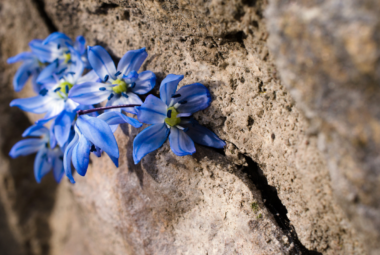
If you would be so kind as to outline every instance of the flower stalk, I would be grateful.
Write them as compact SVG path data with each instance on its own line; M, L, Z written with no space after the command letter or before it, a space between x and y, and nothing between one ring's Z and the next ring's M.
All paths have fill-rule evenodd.
M85 110L81 110L77 111L77 115L79 116L85 114L87 114L98 111L102 111L112 109L125 108L129 107L133 107L142 106L139 104L127 104L123 105L111 106L101 107Z

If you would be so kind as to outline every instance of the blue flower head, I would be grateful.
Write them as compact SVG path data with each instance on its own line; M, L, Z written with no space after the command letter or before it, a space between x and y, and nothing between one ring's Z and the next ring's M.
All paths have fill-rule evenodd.
M59 147L51 147L51 141L52 139L49 134L49 130L45 127L40 125L34 125L25 130L22 136L24 137L28 136L41 137L39 138L31 138L20 141L13 146L9 154L13 158L21 156L25 156L33 153L37 153L34 163L34 171L36 181L39 183L44 175L46 175L49 171L53 169L53 173L56 180L58 183L62 179L63 173L63 153Z
M72 175L71 164L72 163L74 167L82 177L86 174L89 162L90 153L92 152L99 157L102 151L106 152L117 167L118 165L119 152L117 143L113 133L113 126L123 123L127 123L135 127L141 127L141 123L134 119L126 116L120 112L110 111L100 115L97 117L92 117L84 115L78 117L74 128L75 130L75 136L67 146L64 153L64 167L66 175L72 183L76 183Z
M148 93L155 85L156 77L154 73L150 71L145 71L138 74L137 72L148 55L145 48L128 51L121 59L116 70L115 64L106 50L100 46L88 47L88 56L89 62L99 78L98 82L87 82L74 87L69 94L69 98L76 102L86 105L91 105L96 104L108 99L106 106L129 104L142 104L141 100L136 94L140 95ZM123 110L133 113L137 113L134 108L124 108Z
M208 107L211 102L211 97L207 88L203 85L199 83L183 86L177 92L177 85L183 79L183 75L179 75L169 74L162 82L160 88L160 99L152 95L148 96L143 104L139 107L138 118L142 123L152 124L136 136L133 143L133 158L136 165L146 155L162 146L169 135L170 146L173 152L179 156L190 155L195 152L194 142L210 147L221 148L225 147L225 142L216 136L213 132L202 126L194 119L189 117L194 113Z
M77 61L83 62L82 63L87 69L88 63L85 45L86 42L83 36L78 36L75 43L66 35L62 33L58 32L54 32L48 36L45 40L41 40L37 39L30 42L29 45L33 53L38 56L42 63L48 63L47 67L42 70L38 77L36 81L38 83L45 83L50 81L53 79L53 75L59 75L68 70L73 64L75 67Z
M9 64L15 63L21 61L23 62L17 71L13 79L13 83L14 89L17 92L21 91L30 77L32 78L32 83L34 91L38 93L40 87L37 83L37 78L44 66L40 61L37 55L31 52L24 52L8 59L7 62Z

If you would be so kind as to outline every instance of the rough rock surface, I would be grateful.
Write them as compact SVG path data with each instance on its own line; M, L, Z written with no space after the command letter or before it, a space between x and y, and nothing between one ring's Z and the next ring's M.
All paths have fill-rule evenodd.
M318 146L326 160L329 170L337 200L360 233L373 254L380 254L380 134L380 71L380 57L379 53L380 39L380 20L379 16L380 6L378 1L369 0L327 1L293 1L289 3L274 0L268 10L269 29L271 34L270 46L276 58L282 79L300 108L311 123L309 129L318 139Z
M364 254L363 248L349 222L333 198L331 181L326 162L317 147L318 140L311 126L298 109L305 111L303 104L296 105L288 91L281 83L272 55L268 52L266 22L263 13L267 6L267 1L224 0L198 1L119 1L23 0L0 3L1 18L4 22L1 28L1 88L5 91L1 105L2 114L8 118L20 115L23 120L21 124L14 120L1 124L2 138L13 139L2 141L1 196L9 222L10 230L28 254L300 254ZM9 150L29 123L21 111L14 109L9 113L8 103L12 98L11 79L17 67L5 65L5 59L27 49L27 42L35 37L42 38L56 29L74 37L81 34L87 38L89 45L99 44L107 48L117 61L127 50L146 47L150 56L142 68L154 71L159 78L158 83L169 73L184 74L185 78L179 86L200 81L209 88L213 98L212 106L194 116L228 143L223 152L198 147L198 152L192 157L176 157L166 145L134 166L131 159L131 140L137 132L124 126L116 132L121 153L120 166L117 170L106 157L94 158L85 178L74 176L79 181L73 186L65 181L57 187L51 184L52 178L48 176L40 186L35 185L32 173L32 157L14 161L6 157ZM32 202L23 199L23 194L39 189L39 193ZM25 97L32 93L26 90L16 96ZM39 229L47 231L46 235L32 233ZM37 203L33 206L14 208L27 203ZM26 191L19 187L25 182L29 183ZM41 210L36 201L40 201L46 207ZM28 227L23 223L22 218L29 219ZM31 121L38 117L28 114Z

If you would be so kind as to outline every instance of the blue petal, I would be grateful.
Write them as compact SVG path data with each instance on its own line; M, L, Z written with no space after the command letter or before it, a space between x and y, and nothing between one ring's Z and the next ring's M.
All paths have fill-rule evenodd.
M128 84L132 84L133 83L138 79L139 74L135 71L134 70L132 71L126 75L123 75L122 77L124 81Z
M53 32L41 43L44 45L46 45L50 43L60 44L63 46L67 43L71 44L72 46L72 41L68 36L63 33L59 32Z
M186 134L195 142L202 145L217 148L222 148L226 145L224 141L222 140L214 133L207 128L199 124L195 119L191 118L190 120L182 121L180 125L183 127L188 128L188 131L186 131Z
M99 103L107 99L109 96L111 92L110 90L100 90L98 89L103 87L107 88L111 88L111 85L102 83L92 82L87 82L80 84L76 85L70 90L69 94L69 98L78 103L85 105L91 105Z
M15 75L13 79L13 82L14 90L17 92L21 91L25 84L29 78L35 71L35 69L39 66L33 61L26 61L20 66Z
M63 155L60 149L57 149L61 152L57 153L56 153L55 157L53 160L53 174L56 181L58 183L60 182L62 178L64 173L63 160Z
M178 156L182 156L194 154L196 150L194 144L192 140L184 131L179 129L175 127L171 127L170 132L169 138L171 150Z
M36 124L44 124L53 118L59 115L65 108L65 104L64 100L53 100L50 104L48 110L43 118L37 121L36 120Z
M143 104L139 107L138 118L141 122L149 124L153 124L164 123L164 121L167 116L167 107L165 103L158 98L152 95L148 95Z
M124 123L127 123L137 128L141 127L142 125L139 121L133 118L129 117L124 114L120 112L114 111L108 111L110 112L106 112L98 116L98 118L103 120L104 121L109 125L116 125Z
M58 143L62 148L67 141L69 137L72 124L75 118L76 114L72 112L68 112L64 110L61 114L57 116L57 117L54 121L54 133Z
M117 94L107 102L106 106L123 105L142 105L143 103L141 99L135 94L131 92L126 94L129 97L126 97L120 94ZM127 107L123 108L113 109L113 111L120 111L122 110L133 114L137 114L137 112L135 108L133 107Z
M80 137L79 141L77 144L74 148L72 156L72 161L73 165L78 173L82 176L85 176L89 163L90 150L92 145L83 135L81 136Z
M40 125L32 125L23 132L22 137L30 136L34 136L39 137L37 136L47 135L49 134L49 130L44 126Z
M117 143L115 138L110 128L107 123L102 120L98 118L83 115L78 117L77 121L77 125L83 135L92 143L100 148L108 154L115 157L119 158L119 152Z
M180 94L182 96L177 98L173 101L173 105L179 102L179 106L177 106L177 110L182 113L194 113L198 111L202 110L206 108L210 105L211 101L211 96L208 89L203 85L199 83L188 85L182 87L178 90L176 94ZM180 103L185 101L186 103L182 104Z
M175 93L176 92L178 83L185 77L182 75L178 75L170 74L166 76L166 78L161 82L160 89L160 97L163 102L167 105L168 105L168 107L172 100L172 97Z
M118 158L108 155L112 161L115 165L116 167L120 167L119 166Z
M62 55L62 51L58 49L57 49L56 45L53 44L49 45L43 45L41 40L32 40L29 44L30 47L32 51L41 61L42 62L52 62L56 59Z
M33 75L32 73L32 84L33 90L36 94L37 93L41 90L41 85L37 83L37 79L39 74L40 74L41 70L41 68L37 68L34 71Z
M77 143L78 143L79 137L78 133L76 132L74 137L68 145L65 150L64 155L63 162L64 166L64 170L66 175L72 183L75 183L75 181L72 175L71 164L73 150Z
M50 107L50 105L53 100L53 98L46 96L37 96L35 97L19 99L14 99L10 104L11 107L16 106L23 110L28 112L39 113L44 113L48 111Z
M67 69L67 65L59 62L58 59L57 59L44 68L40 73L37 78L36 82L41 84L42 83L46 83L51 80L51 79L53 76L53 74L57 74L62 73L63 70ZM61 76L62 75L58 76L61 77Z
M108 74L109 78L115 79L116 68L112 59L108 53L104 48L100 46L96 46L92 47L88 46L88 59L90 64L95 71L101 79L103 82Z
M51 170L52 166L51 162L49 162L48 151L49 150L45 147L44 147L40 150L39 150L36 156L34 163L34 172L36 181L39 183L44 175L45 175Z
M67 72L74 73L72 76L73 76L73 83L71 84L76 84L77 81L82 74L84 69L84 64L78 51L75 50L72 46L68 45L67 46L69 49L71 56L71 61L72 61L68 68Z
M15 158L21 156L25 156L36 152L42 148L45 147L46 141L42 139L33 138L29 139L22 140L16 143L12 148L9 154L12 158Z
M130 90L133 92L137 94L145 94L152 90L154 87L156 83L156 77L154 73L150 71L143 71L145 72L141 72L138 76L138 78L135 82L135 86Z
M99 156L100 158L103 151L99 148L100 147L95 146L95 151L92 151L92 152L95 156L99 158Z
M142 48L141 49L128 51L121 59L118 64L118 66L117 70L121 72L121 74L126 75L130 73L132 71L138 71L148 55L145 48L146 47Z
M133 142L133 157L135 164L139 163L142 158L149 153L161 147L166 140L169 134L169 130L165 124L156 124L152 125L145 129L136 136Z
M85 75L81 77L77 80L77 84L80 84L86 82L100 82L99 78L97 74L94 70L92 70Z
M51 148L55 148L57 144L57 141L55 137L54 130L54 125L51 125L49 131L49 139L50 137L49 141L50 145Z
M7 63L10 64L11 64L15 63L19 61L34 60L36 59L36 56L31 52L23 52L17 55L7 59Z
M86 39L82 36L77 36L74 46L74 47L81 55L85 53L86 49L85 45L86 43Z

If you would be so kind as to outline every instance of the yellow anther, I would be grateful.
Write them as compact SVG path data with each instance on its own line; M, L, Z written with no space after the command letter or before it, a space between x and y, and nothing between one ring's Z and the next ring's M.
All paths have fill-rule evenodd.
M121 94L123 92L127 92L127 85L123 80L119 79L116 80L112 82L113 85L117 85L113 87L112 86L113 91L117 94Z
M170 126L174 126L178 125L181 121L181 118L176 116L178 115L178 113L176 109L173 107L169 107L167 111L167 118L164 119L165 123Z
M69 91L73 86L74 85L66 81L62 81L64 82L61 82L59 86L58 85L57 89L60 88L60 89L56 91L57 95L63 99L68 96Z
M63 55L64 59L64 63L68 64L67 63L71 60L71 54L69 53L64 53Z

